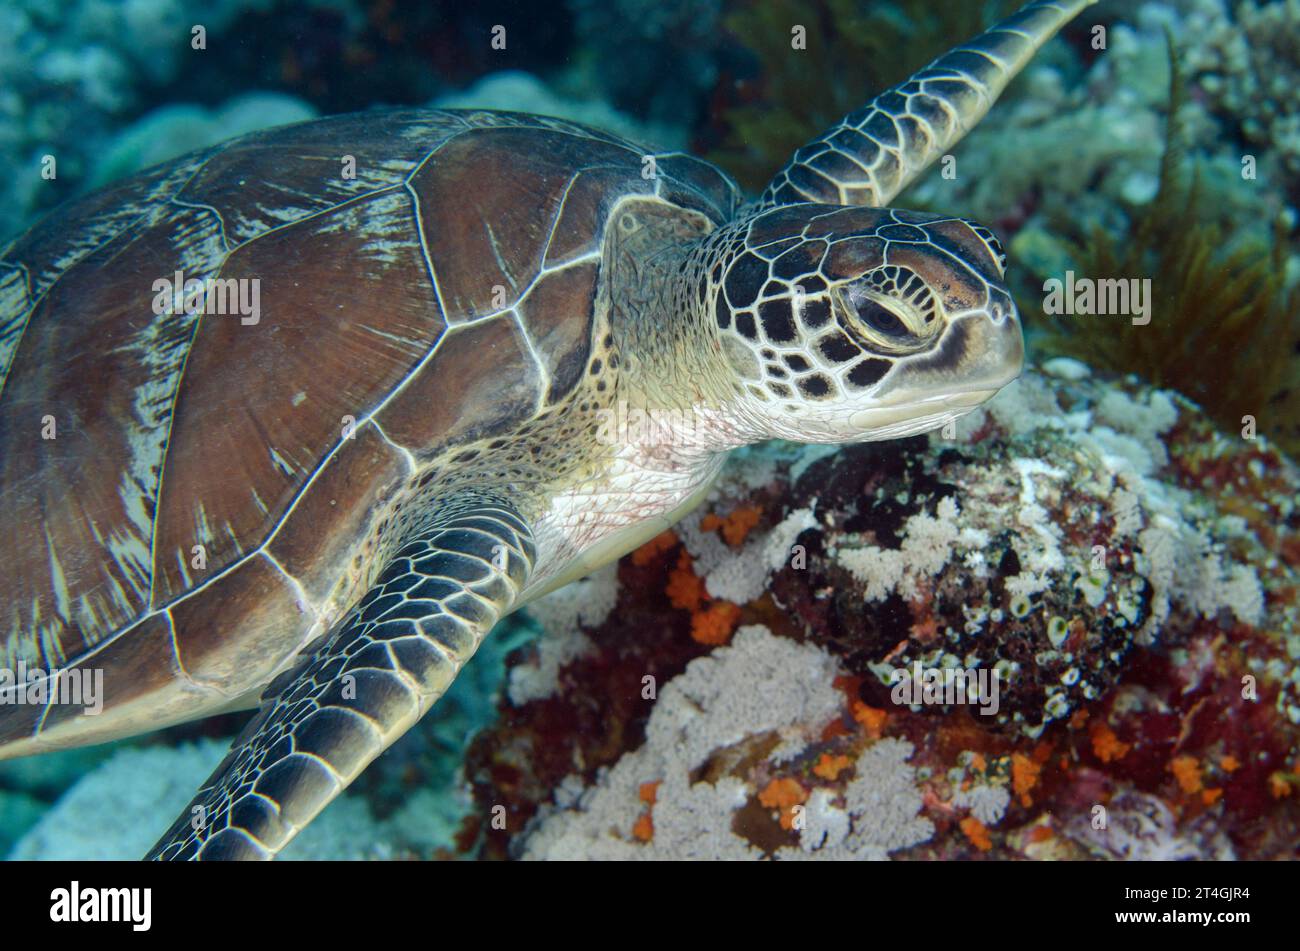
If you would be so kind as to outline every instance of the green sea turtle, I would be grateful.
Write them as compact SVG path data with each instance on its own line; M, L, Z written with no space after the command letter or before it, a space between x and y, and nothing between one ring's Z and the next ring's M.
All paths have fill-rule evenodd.
M0 666L23 682L0 697L0 755L15 756L116 738L227 710L261 706L231 751L151 854L163 858L269 858L436 702L500 617L658 534L702 499L729 449L776 437L824 443L882 439L923 432L972 410L1019 374L1023 350L1017 313L1003 282L1004 255L990 230L960 219L882 207L967 132L1034 52L1090 0L1040 0L880 96L798 151L755 203L714 167L683 153L650 154L614 136L556 119L497 112L399 111L335 117L250 135L153 169L57 211L0 253L0 521L12 543L0 549ZM103 672L99 711L74 694ZM640 428L616 422L637 410L669 423Z

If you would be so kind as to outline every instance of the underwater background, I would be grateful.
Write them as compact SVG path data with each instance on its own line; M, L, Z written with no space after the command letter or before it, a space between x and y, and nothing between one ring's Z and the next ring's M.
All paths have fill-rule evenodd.
M932 170L894 204L975 218L1002 237L1030 349L1026 377L948 433L844 450L775 444L739 454L706 504L669 534L503 623L433 712L382 756L282 854L287 858L698 857L1295 858L1300 847L1300 519L1296 459L1300 445L1300 0L1102 0L1050 42L954 153L957 175ZM307 0L0 0L0 246L62 202L171 157L263 127L384 105L506 109L569 117L659 149L685 149L713 161L756 194L796 148L881 91L1021 5L1017 0L566 0L550 4ZM0 763L0 852L14 859L140 857L223 755L248 715L239 713L98 747ZM1015 684L992 728L965 710L892 708L880 671L913 664L1003 667ZM1046 316L1043 282L1072 272L1082 277L1152 279L1151 322ZM807 26L807 51L791 52L790 24ZM792 807L805 805L813 829L792 829ZM784 554L798 542L809 564L792 571ZM1089 822L1095 802L1111 810L1107 830ZM192 25L205 26L207 50L190 49ZM647 671L662 687L653 703L641 694ZM495 24L509 28L504 51L488 42ZM39 174L45 155L57 156L56 178Z

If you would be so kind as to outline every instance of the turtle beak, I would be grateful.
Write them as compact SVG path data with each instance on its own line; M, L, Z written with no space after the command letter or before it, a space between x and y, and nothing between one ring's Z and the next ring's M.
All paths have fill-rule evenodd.
M967 352L968 360L963 371L964 381L954 392L955 396L979 392L987 394L985 400L1016 379L1022 371L1024 362L1024 346L1022 329L1017 309L1009 293L1000 288L990 293L990 303L986 311L968 318Z
M937 346L927 353L911 358L896 370L897 378L882 399L883 406L933 404L937 406L972 407L987 399L1019 376L1024 363L1024 344L1017 310L1009 294L998 288L990 296L990 303L986 308L961 315L953 320Z

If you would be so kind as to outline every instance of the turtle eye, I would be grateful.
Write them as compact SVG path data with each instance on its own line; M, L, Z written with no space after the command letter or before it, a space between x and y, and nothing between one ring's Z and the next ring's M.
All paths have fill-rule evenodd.
M908 332L906 327L896 314L882 304L869 298L865 297L855 303L856 313L859 321L885 336L892 337L905 338Z
M933 294L920 276L903 267L886 266L870 272L861 278L838 287L835 293L838 314L841 323L850 334L873 351L886 354L910 353L926 348L940 330L937 305Z

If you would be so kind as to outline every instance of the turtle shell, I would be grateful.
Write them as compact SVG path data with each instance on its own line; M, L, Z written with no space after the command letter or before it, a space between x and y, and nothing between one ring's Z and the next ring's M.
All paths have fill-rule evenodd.
M707 164L679 153L656 156L615 137L556 119L496 112L398 111L334 117L255 134L173 161L58 210L0 253L0 526L21 544L0 545L0 668L51 670L89 663L104 670L105 714L86 718L79 707L0 705L0 756L109 738L201 716L255 691L339 611L327 602L381 505L408 481L413 466L462 441L509 433L574 388L588 358L604 228L615 202L628 195L653 195L721 222L734 213L738 195L731 181ZM194 279L225 281L244 297L209 298L203 314L172 293Z

